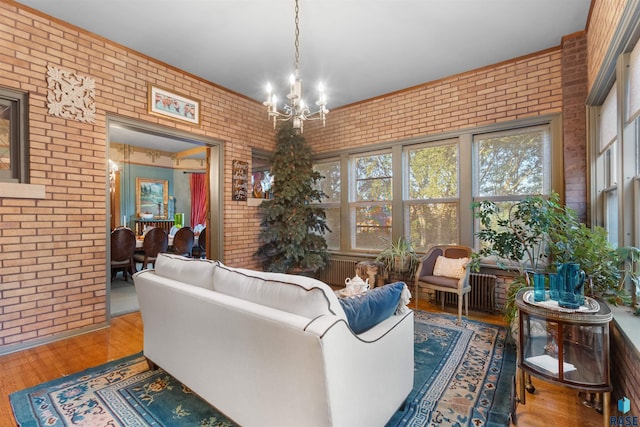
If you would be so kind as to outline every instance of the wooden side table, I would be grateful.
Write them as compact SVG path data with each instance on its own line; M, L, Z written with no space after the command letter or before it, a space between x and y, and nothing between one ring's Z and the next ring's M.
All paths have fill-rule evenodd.
M528 298L534 288L524 288L519 291L516 297L516 303L519 312L518 351L518 376L520 381L518 403L526 404L525 389L525 374L550 382L589 392L602 393L602 410L605 427L609 425L611 383L610 379L609 334L609 324L613 316L608 306L603 302L591 299L583 312L567 312L530 302L533 298Z

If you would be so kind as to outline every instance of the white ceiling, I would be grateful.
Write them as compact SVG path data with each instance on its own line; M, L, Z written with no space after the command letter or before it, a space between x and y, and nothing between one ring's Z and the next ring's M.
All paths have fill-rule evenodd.
M314 99L317 83L324 83L330 109L560 45L562 36L585 29L591 0L300 0L300 73L303 83L303 96ZM18 0L21 3L256 100L265 100L267 81L280 91L279 99L283 99L294 65L294 0Z

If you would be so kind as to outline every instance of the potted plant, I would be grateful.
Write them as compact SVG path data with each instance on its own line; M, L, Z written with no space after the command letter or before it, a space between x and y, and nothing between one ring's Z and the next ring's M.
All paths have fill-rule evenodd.
M517 312L515 301L516 294L523 287L528 286L527 271L544 271L548 264L547 249L549 235L555 233L555 229L564 226L566 212L559 202L559 196L554 193L548 198L537 196L528 197L510 206L507 212L502 212L496 203L489 201L474 202L472 206L475 218L479 219L481 228L476 234L481 243L481 249L472 255L472 269L479 270L480 259L487 257L496 258L497 265L501 268L513 271L514 279L507 291L504 310L505 319L508 324L512 323L516 316Z
M640 308L638 304L637 296L640 291L640 275L637 270L640 259L640 249L636 247L628 246L617 248L618 259L622 264L622 279L619 284L621 289L627 288L631 292L630 304L633 309L636 316L640 316Z
M419 258L410 240L406 239L402 236L395 240L391 240L386 248L377 256L376 261L383 263L387 272L393 272L403 274L410 272L410 277L413 277L414 274L419 262Z
M316 182L323 177L314 170L311 159L312 151L306 144L305 138L288 122L284 122L278 129L276 148L271 160L271 172L274 179L272 188L273 198L263 202L259 207L262 216L259 237L261 244L255 254L263 260L263 267L266 271L298 273L312 273L325 265L328 260L327 244L323 233L330 231L327 225L324 209L312 203L319 202L325 197L324 193L315 187Z
M479 270L480 257L496 256L498 266L514 271L514 281L507 290L504 311L506 321L511 324L517 313L515 297L520 288L529 285L526 272L554 272L558 263L577 262L588 278L588 284L585 288L585 294L592 296L600 296L615 304L631 302L625 282L633 284L633 293L637 292L638 276L633 269L635 264L640 258L640 249L629 247L616 249L608 242L606 230L598 226L590 228L579 221L574 211L560 204L559 197L555 192L547 198L536 196L528 197L512 205L506 215L502 214L495 203L486 201L473 203L474 216L480 220L482 229L476 234L484 246L474 257L472 268Z

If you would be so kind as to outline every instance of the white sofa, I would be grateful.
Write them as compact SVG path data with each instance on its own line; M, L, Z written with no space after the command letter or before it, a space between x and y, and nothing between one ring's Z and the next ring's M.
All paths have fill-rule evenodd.
M144 355L240 425L248 427L319 426L383 426L403 404L413 385L414 360L413 355L414 329L413 312L409 309L403 314L393 315L360 335L355 335L348 326L344 310L331 288L320 281L307 277L230 268L214 261L189 259L174 255L160 254L155 269L139 271L134 277L144 328Z

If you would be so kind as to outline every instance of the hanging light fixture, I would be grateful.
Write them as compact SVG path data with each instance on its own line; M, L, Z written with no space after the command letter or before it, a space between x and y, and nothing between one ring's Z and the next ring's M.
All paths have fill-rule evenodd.
M295 73L290 76L290 92L287 96L289 103L284 105L284 112L278 111L276 95L272 93L272 88L270 84L267 85L267 89L268 95L267 99L263 104L267 107L269 119L273 120L274 130L278 121L282 121L293 120L293 127L303 132L303 124L305 120L322 120L323 126L325 125L326 114L330 111L326 109L326 98L322 84L319 85L319 95L318 99L315 103L318 109L312 113L309 107L302 99L302 88L299 73L299 11L298 0L295 0Z

